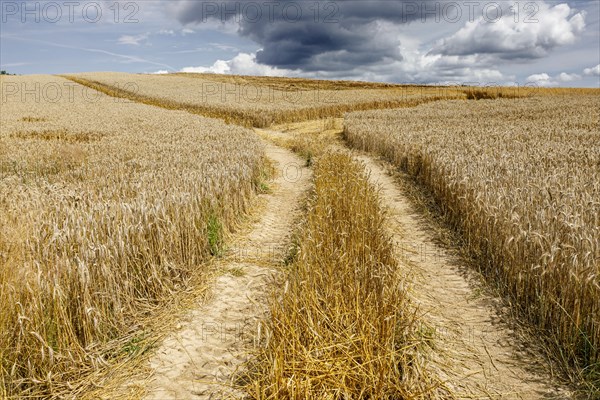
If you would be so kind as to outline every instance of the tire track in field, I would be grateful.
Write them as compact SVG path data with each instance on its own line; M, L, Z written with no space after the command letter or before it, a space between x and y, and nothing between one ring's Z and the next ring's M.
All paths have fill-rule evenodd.
M234 240L224 257L216 262L216 268L222 272L211 287L212 296L202 305L190 311L188 317L179 330L170 334L159 347L149 362L154 372L145 398L149 400L180 399L216 399L243 397L232 386L237 368L247 359L248 352L259 335L258 322L266 310L266 291L269 279L276 272L275 267L286 257L302 198L311 181L311 171L304 166L305 162L287 150L265 142L266 155L274 162L277 174L272 184L271 193L262 195L265 205L264 211L250 229Z
M435 347L434 351L439 358L433 362L440 375L457 394L459 398L488 399L569 399L572 395L567 389L563 388L545 371L539 359L526 352L494 308L494 300L479 292L469 281L466 261L454 255L435 241L433 232L424 223L400 184L393 176L393 165L353 151L356 158L365 164L373 183L381 187L380 197L388 212L389 227L395 243L399 260L413 278L413 297L428 324L432 324Z
M473 284L473 274L466 260L454 254L456 249L447 248L437 242L432 228L415 208L402 181L395 177L397 168L385 161L380 160L369 154L348 148L341 141L330 146L330 150L349 152L366 167L370 174L371 182L380 187L380 197L383 205L387 211L389 231L395 243L396 253L402 267L401 271L409 276L412 287L411 297L418 306L434 343L434 348L431 354L432 368L456 394L459 399L480 399L563 400L574 398L572 392L558 383L543 364L542 358L526 348L526 344L517 337L498 313L496 306L499 300L486 295L480 286ZM308 120L292 128L291 132L308 134L320 125ZM284 140L290 137L290 132L273 131L263 131L272 140Z

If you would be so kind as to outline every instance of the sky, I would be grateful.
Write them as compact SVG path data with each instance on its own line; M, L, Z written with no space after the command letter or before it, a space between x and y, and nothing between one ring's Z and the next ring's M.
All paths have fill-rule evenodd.
M140 1L88 0L70 1L0 0L0 69L17 74L53 74L98 71L116 71L138 73L197 72L361 80L386 82L430 84L529 85L555 87L600 87L600 0L569 1L395 0L351 0L323 1L261 0L257 1L147 0Z

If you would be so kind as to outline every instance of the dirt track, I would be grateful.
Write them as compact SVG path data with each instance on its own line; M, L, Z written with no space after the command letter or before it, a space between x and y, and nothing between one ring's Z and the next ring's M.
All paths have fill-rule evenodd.
M396 245L396 252L404 273L411 277L414 301L418 305L424 321L434 329L430 332L435 344L432 363L438 374L460 398L477 399L572 399L572 393L557 382L548 372L543 360L533 352L527 351L527 345L518 338L499 314L495 305L500 301L485 294L486 290L477 283L472 270L464 259L439 244L431 227L413 206L402 181L394 177L396 171L392 165L369 154L348 149L342 142L330 146L332 150L349 152L368 169L372 183L381 187L381 200L388 213L389 231ZM314 131L319 122L297 123L291 130L298 134ZM275 131L262 131L263 135L277 140L286 139L286 133Z
M357 154L356 158L364 162L371 175L372 182L381 186L381 198L389 213L389 226L395 242L398 258L413 278L413 297L419 306L425 320L434 327L433 335L438 356L436 361L438 372L458 394L460 398L493 399L571 399L569 392L555 384L536 360L519 348L519 344L513 333L501 320L493 305L494 299L488 297L478 288L469 283L468 273L465 261L459 257L451 254L434 240L434 235L414 209L398 181L393 178L390 165L363 154Z
M431 335L435 344L432 361L433 368L460 399L571 399L571 393L556 383L538 359L522 349L523 345L499 316L494 306L496 300L487 296L472 281L465 261L437 243L432 230L414 208L401 182L395 178L392 166L369 155L350 151L368 169L373 183L380 186L382 202L388 211L389 226L404 273L410 276L413 284L412 296L427 324L433 328ZM155 374L146 399L215 398L239 398L244 395L228 389L257 334L258 320L264 312L264 295L268 278L274 271L274 265L284 256L301 198L310 185L310 170L303 167L304 161L281 147L267 144L267 155L276 163L278 171L282 171L275 181L272 194L264 195L266 202L264 212L249 232L241 235L218 265L222 272L212 290L214 296L204 305L190 312L189 319L180 330L164 341L151 362ZM261 131L262 137L285 138L285 132ZM335 145L334 150L351 151L341 145Z
M304 161L289 151L266 143L266 155L274 162L277 175L271 186L271 193L263 195L265 204L264 212L247 232L242 232L233 242L224 257L218 261L217 269L222 271L211 290L212 295L206 303L190 312L181 329L173 333L160 345L151 361L154 374L147 392L146 399L190 399L238 397L229 385L235 377L235 371L246 359L246 351L251 348L258 331L258 321L264 312L264 298L266 286L275 266L285 257L302 197L308 188L311 180L310 170L304 167Z

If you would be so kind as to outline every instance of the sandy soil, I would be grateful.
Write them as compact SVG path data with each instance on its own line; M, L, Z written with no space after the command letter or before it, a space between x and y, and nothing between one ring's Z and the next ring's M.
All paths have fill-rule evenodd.
M435 241L434 234L414 209L399 181L394 179L392 167L367 155L357 153L356 158L362 161L370 172L372 181L381 186L381 198L389 213L389 227L396 245L397 254L404 268L408 268L413 279L413 296L426 320L435 329L432 334L438 355L437 366L439 373L458 394L460 398L493 399L566 399L572 397L569 392L554 382L541 365L541 361L524 349L512 330L503 322L496 309L497 300L489 297L471 280L465 260L451 253Z
M150 362L155 372L147 391L146 399L219 399L240 396L230 387L236 376L236 370L246 359L247 350L253 346L253 342L260 334L259 320L265 311L265 296L269 280L277 266L285 257L302 197L308 188L311 180L310 170L304 167L304 161L285 149L266 143L266 154L275 164L277 176L270 185L272 193L263 195L266 204L264 212L249 230L236 239L222 259L218 261L218 269L222 271L211 290L213 295L201 306L191 311L179 330L171 334L159 347Z

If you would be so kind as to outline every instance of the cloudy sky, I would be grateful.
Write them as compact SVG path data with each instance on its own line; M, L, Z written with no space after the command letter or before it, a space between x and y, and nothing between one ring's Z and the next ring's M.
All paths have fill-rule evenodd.
M19 74L112 71L152 73L177 71L318 77L410 83L532 84L544 86L569 86L600 87L600 4L599 0L571 1L542 1L360 0L316 1L269 0L251 1L152 0L134 1L96 0L18 1L0 0L0 69Z

